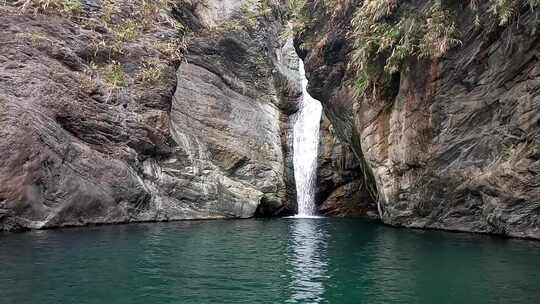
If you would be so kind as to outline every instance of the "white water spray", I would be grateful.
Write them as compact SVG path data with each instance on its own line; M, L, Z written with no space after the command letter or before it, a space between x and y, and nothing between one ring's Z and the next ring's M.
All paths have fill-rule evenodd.
M319 140L319 132L322 109L320 102L311 97L307 91L308 80L306 79L303 61L299 60L299 68L302 79L303 96L299 111L294 126L294 168L296 184L298 208L298 217L315 216L315 190L317 163Z

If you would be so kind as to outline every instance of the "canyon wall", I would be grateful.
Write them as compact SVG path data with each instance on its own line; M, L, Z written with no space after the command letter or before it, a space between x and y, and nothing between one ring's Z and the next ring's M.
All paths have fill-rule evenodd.
M192 219L241 218L294 214L296 208L292 142L292 127L302 93L296 52L304 59L311 95L322 102L325 113L321 123L316 196L319 213L332 216L365 216L398 226L490 233L519 237L540 238L540 82L538 8L526 1L512 0L513 9L506 15L494 1L479 2L366 0L282 1L183 0L173 1L84 0L80 6L42 5L33 0L27 8L21 2L8 0L0 6L0 185L0 230L12 230L95 224ZM370 43L374 49L367 78L359 77L359 48ZM418 21L428 32L409 34ZM369 32L358 35L358 24L369 23ZM370 18L357 19L359 11Z
M94 224L217 218L244 218L256 215L264 216L294 212L294 176L291 171L291 120L301 91L292 43L279 37L285 22L282 3L249 1L177 1L170 6L168 0L143 5L141 1L87 1L79 7L43 7L36 5L23 9L14 1L8 1L0 9L0 148L0 230L11 230Z
M305 27L295 35L297 51L304 59L312 95L323 103L324 110L340 140L351 147L367 178L366 189L374 189L371 197L377 200L379 216L386 224L418 228L430 228L498 234L520 237L540 238L540 186L538 176L540 172L540 39L537 33L537 13L524 2L520 2L510 20L500 20L489 6L493 2L479 3L441 1L444 8L451 12L460 41L443 55L433 58L406 56L400 69L385 78L380 74L371 79L361 94L355 94L354 86L358 83L353 54L356 49L352 21L358 9L372 9L378 4L382 5L382 14L373 18L385 22L404 16L389 13L395 9L413 13L426 12L435 1L348 1L308 1L305 8ZM390 57L382 52L373 63L380 66ZM434 19L428 19L426 24L431 25Z
M349 144L342 142L336 134L334 129L329 119L323 114L320 131L320 140L318 162L315 202L318 208L319 213L326 216L339 217L365 217L374 219L378 218L376 204L365 187L364 178L360 164Z

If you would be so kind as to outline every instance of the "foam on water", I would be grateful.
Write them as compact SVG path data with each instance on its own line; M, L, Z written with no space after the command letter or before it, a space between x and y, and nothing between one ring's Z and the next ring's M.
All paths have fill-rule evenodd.
M327 218L323 216L307 215L296 215L292 216L289 216L284 218L291 219L322 219Z

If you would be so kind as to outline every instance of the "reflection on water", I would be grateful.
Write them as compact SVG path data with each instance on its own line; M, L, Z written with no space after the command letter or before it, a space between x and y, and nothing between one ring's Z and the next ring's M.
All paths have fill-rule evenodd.
M540 298L540 242L494 238L478 235L396 229L357 220L288 218L273 220L211 221L98 227L77 229L38 231L20 234L0 234L0 303L33 304L149 304L213 304L217 303L258 304L292 303L297 304L329 303L346 304L387 304L391 303L440 304L472 303L477 304L536 304Z
M320 303L324 300L323 295L325 290L323 282L328 278L327 269L327 238L326 229L320 225L318 218L299 218L292 221L289 242L289 262L292 266L289 270L293 279L290 283L291 297L286 303Z

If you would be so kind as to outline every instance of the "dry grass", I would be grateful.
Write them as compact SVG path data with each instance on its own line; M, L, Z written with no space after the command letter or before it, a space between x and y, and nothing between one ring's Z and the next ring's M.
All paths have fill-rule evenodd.
M122 42L130 42L135 40L140 34L139 23L133 20L125 20L119 24L112 27L112 31L115 35L115 39Z
M158 51L164 55L169 62L176 63L180 63L183 59L185 53L187 49L187 39L183 38L176 38L174 39L160 42L155 45Z
M143 84L149 85L153 85L158 83L162 79L164 66L159 60L148 60L144 61L141 67L138 77Z
M52 14L56 13L68 16L80 15L83 11L83 6L81 0L20 0L15 3L21 13L32 12L35 14L41 13L48 14Z
M127 78L122 65L119 62L113 61L112 62L99 69L99 73L104 81L108 85L112 88L119 88L126 87L128 83L127 82Z

